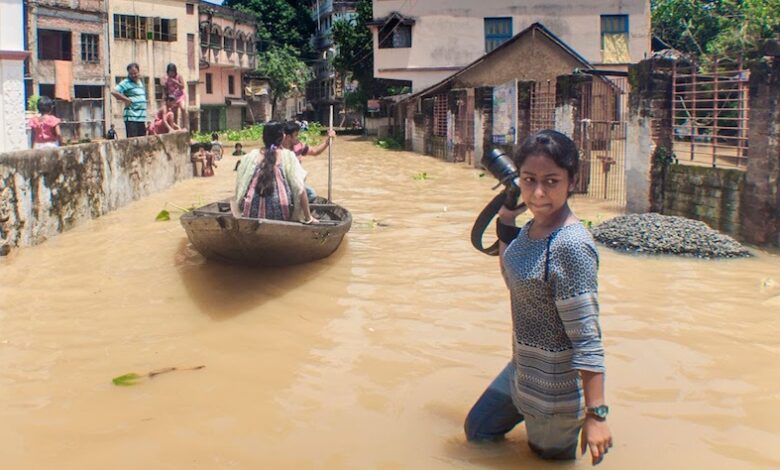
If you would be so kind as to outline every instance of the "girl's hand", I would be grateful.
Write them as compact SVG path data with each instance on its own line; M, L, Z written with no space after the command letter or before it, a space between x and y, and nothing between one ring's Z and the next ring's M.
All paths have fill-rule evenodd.
M594 466L600 463L608 451L612 446L612 437L606 421L601 421L592 416L587 415L581 433L581 451L584 456L587 446L590 450L592 458L592 463Z
M514 226L516 217L528 210L526 204L520 204L518 207L512 210L508 209L506 206L502 205L498 212L498 217L502 224L510 226Z

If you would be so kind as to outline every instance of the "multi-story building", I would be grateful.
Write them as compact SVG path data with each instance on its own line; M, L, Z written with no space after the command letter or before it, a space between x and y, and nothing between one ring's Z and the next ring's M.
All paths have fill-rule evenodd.
M3 24L0 28L0 89L4 91L0 97L0 152L24 149L27 145L25 129L25 109L23 75L23 63L27 56L24 45L24 36L23 5L22 0L0 0L0 9L3 13Z
M332 35L332 27L335 22L343 19L348 20L356 16L356 1L319 0L311 2L312 15L317 25L317 30L312 39L312 44L317 54L318 59L312 66L313 79L307 84L306 99L309 103L314 114L313 119L326 123L329 116L329 106L333 105L336 118L343 107L344 79L347 77L340 77L331 64L331 59L337 52L338 45L334 43Z
M26 69L25 84L27 96L47 96L55 100L55 114L62 119L61 129L64 140L77 140L87 138L101 138L105 132L108 65L106 7L106 0L27 0L26 30L27 44L30 54Z
M174 63L187 86L187 114L189 118L189 128L198 129L198 66L197 37L199 30L198 8L196 3L183 0L111 0L108 4L108 32L110 56L109 87L113 87L126 77L126 66L131 63L139 64L141 77L146 87L148 103L148 117L150 121L163 104L164 88L163 82L168 64ZM123 106L115 101L110 114L110 121L114 124L119 135L124 137Z
M372 24L374 55L374 77L379 78L409 80L416 91L438 82L495 48L532 24L539 22L596 67L626 70L626 64L640 61L650 50L651 39L650 8L648 0L592 0L573 2L569 0L551 0L544 2L521 0L451 0L447 2L391 0L373 0L374 20Z
M200 127L202 131L214 131L228 129L240 129L248 122L264 122L268 116L260 115L265 108L248 102L262 99L252 93L248 98L245 93L246 75L256 69L256 52L255 48L257 29L254 17L236 10L201 1L199 5L200 31L200 81L199 86L201 119Z

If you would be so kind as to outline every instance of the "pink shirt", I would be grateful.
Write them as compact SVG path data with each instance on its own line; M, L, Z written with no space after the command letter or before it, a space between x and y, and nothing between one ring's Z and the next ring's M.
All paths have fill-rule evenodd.
M33 131L33 143L45 143L58 141L54 131L55 127L60 124L61 120L55 116L50 114L45 114L45 115L33 117L28 121L29 126Z

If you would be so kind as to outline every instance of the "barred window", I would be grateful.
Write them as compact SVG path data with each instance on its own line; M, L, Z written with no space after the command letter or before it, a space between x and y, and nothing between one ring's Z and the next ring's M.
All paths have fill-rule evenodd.
M81 56L82 62L89 63L95 63L99 62L99 51L98 53L99 35L94 34L81 33Z

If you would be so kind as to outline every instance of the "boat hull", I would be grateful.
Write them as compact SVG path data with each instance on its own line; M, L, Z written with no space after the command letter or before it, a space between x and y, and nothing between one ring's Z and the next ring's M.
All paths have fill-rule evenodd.
M299 264L324 258L332 254L339 246L351 226L352 220L351 214L344 208L335 204L312 204L312 211L323 223L306 225L307 224L266 219L234 218L226 201L207 205L184 214L180 219L190 241L196 250L208 259L235 264L254 266L281 266Z

